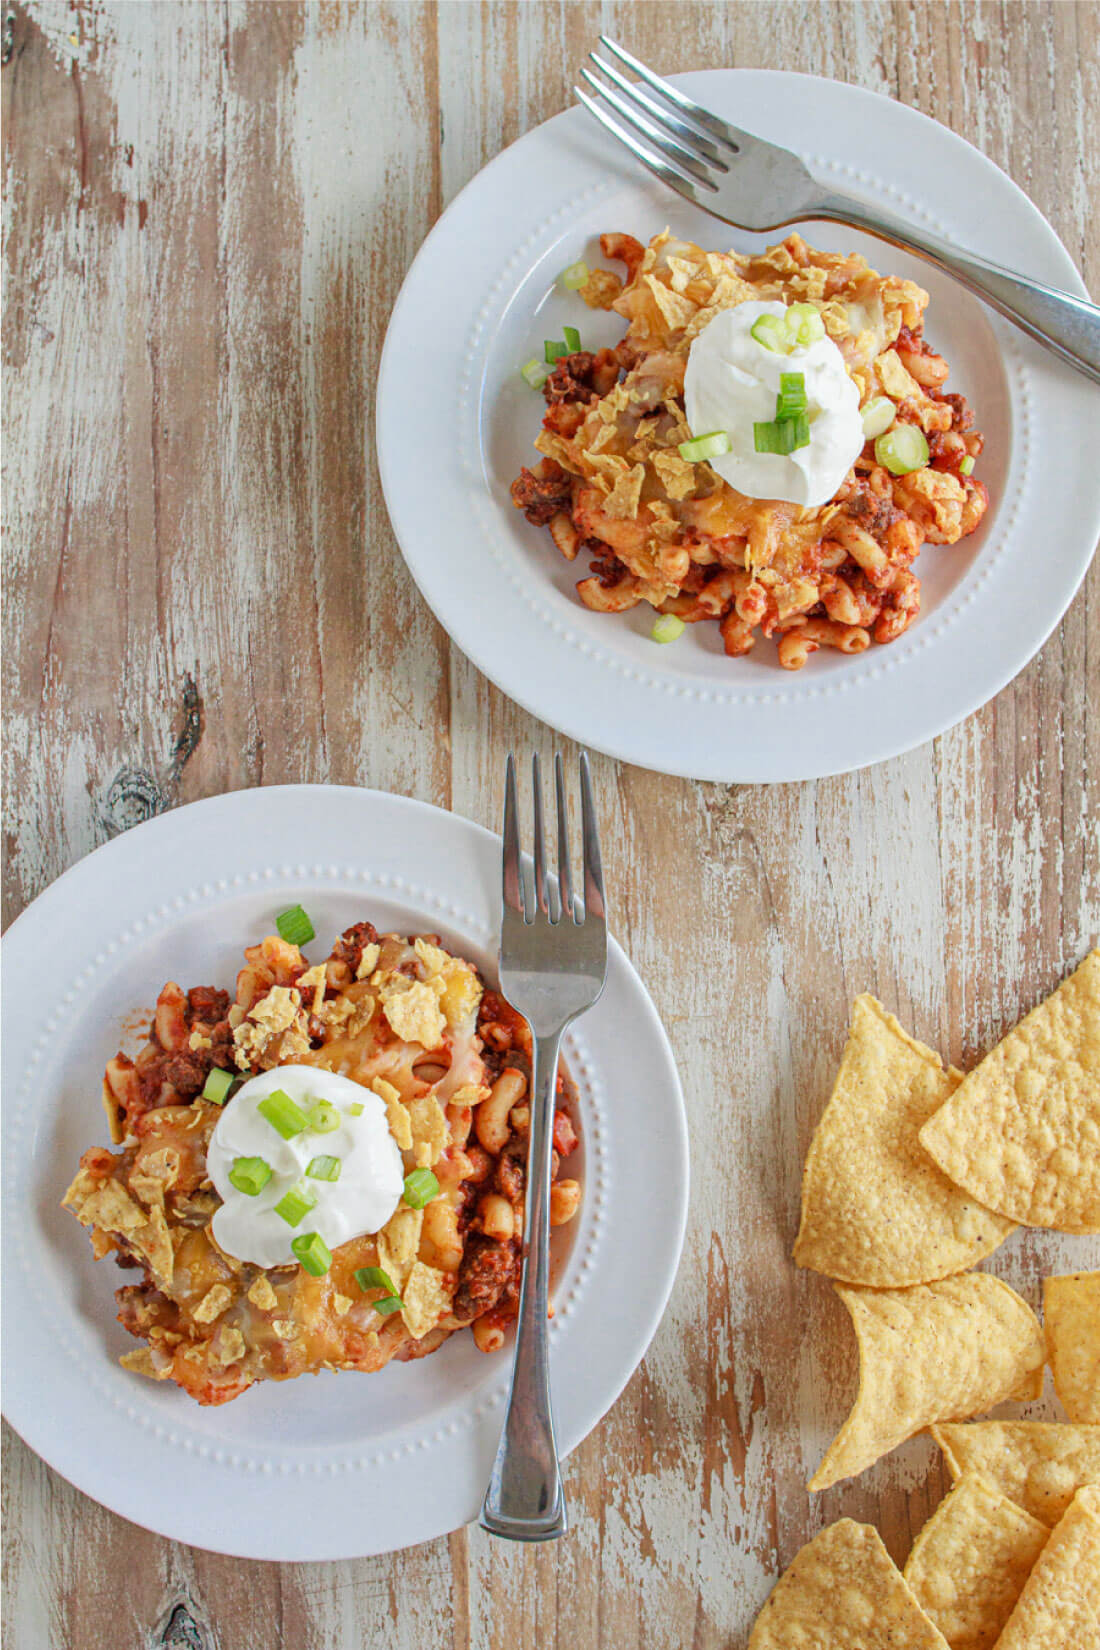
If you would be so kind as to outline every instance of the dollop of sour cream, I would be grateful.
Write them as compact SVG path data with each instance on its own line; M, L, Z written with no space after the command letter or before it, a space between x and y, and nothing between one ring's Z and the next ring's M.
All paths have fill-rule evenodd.
M848 374L840 349L828 336L784 354L769 349L751 336L751 327L764 315L783 317L786 307L781 301L750 301L719 312L692 342L685 375L685 413L693 437L724 430L731 440L731 452L709 459L711 465L733 489L748 497L783 500L810 508L830 501L864 446L858 388ZM753 423L774 421L782 373L802 373L805 382L810 443L788 455L755 452Z
M389 1130L385 1104L378 1095L345 1077L310 1065L278 1066L246 1081L227 1104L213 1131L207 1153L207 1171L222 1201L212 1220L213 1236L232 1257L267 1268L297 1262L290 1245L294 1238L316 1231L331 1250L357 1236L379 1231L394 1212L404 1189L404 1168L400 1152ZM325 1134L308 1129L286 1141L258 1108L260 1102L280 1089L305 1110L325 1099L340 1113L340 1127ZM272 1168L271 1178L256 1196L239 1191L228 1178L234 1163L240 1157L260 1157ZM316 1206L293 1228L274 1209L281 1198L300 1182L316 1199ZM324 1155L340 1161L340 1177L333 1182L306 1177L306 1169L313 1158ZM362 1106L360 1114L352 1114L352 1105Z

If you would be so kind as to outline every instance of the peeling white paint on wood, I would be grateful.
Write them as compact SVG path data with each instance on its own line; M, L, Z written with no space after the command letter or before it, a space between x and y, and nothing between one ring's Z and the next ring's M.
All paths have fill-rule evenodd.
M553 736L493 690L447 643L406 576L388 527L373 458L373 385L387 318L410 259L440 210L500 147L568 104L577 66L603 29L666 71L725 63L807 69L901 97L979 143L1047 212L1096 291L1100 8L1090 3L716 4L702 0L271 4L34 0L15 12L5 70L7 501L5 910L9 918L75 859L146 812L239 786L299 779L378 784L495 824L506 748L553 750ZM823 1281L790 1265L802 1159L841 1051L851 997L869 988L948 1058L970 1062L1062 975L1100 930L1096 572L1040 656L991 706L933 744L864 774L771 790L691 784L596 760L617 928L665 1016L685 1081L693 1135L693 1200L683 1271L644 1368L566 1469L575 1529L559 1550L509 1549L473 1529L392 1558L300 1567L246 1564L164 1542L99 1509L6 1436L9 1650L254 1650L254 1646L642 1650L735 1650L778 1571L812 1530L842 1512L876 1521L897 1558L943 1491L936 1453L922 1440L812 1502L802 1487L855 1390L847 1316ZM1018 1233L993 1264L1036 1301L1042 1271L1082 1260L1085 1242Z

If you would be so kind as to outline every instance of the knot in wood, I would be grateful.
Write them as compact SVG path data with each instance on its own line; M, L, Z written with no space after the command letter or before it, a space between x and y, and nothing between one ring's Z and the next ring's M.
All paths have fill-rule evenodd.
M134 768L124 768L115 776L109 787L101 810L105 828L110 836L115 836L165 810L170 804L170 798L147 770Z

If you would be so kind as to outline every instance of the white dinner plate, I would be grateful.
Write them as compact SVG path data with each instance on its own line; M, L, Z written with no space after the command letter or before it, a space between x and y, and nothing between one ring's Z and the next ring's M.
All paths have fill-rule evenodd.
M931 293L926 335L952 365L948 387L968 396L987 444L976 471L992 498L980 530L954 547L929 546L918 560L924 610L898 642L849 657L822 649L798 675L782 671L768 642L741 660L724 657L716 624L695 624L672 646L653 643L648 605L614 617L585 610L573 588L588 566L569 562L510 503L509 484L533 453L544 404L517 370L571 322L591 348L618 341L625 324L561 290L556 277L577 258L600 265L599 232L625 230L644 242L663 227L712 249L761 250L787 231L756 236L731 229L657 183L578 106L524 136L480 172L437 223L411 268L390 321L378 387L377 444L386 502L410 571L440 622L474 663L523 707L578 740L650 769L721 782L798 780L849 770L911 749L977 709L1019 672L1057 624L1083 577L1100 531L1100 472L1089 436L1098 411L1097 390L929 264L841 225L801 225L807 240L830 250L857 249L878 269L915 279ZM674 84L733 122L797 151L827 184L859 194L950 241L1073 292L1085 291L1068 253L1032 203L993 163L938 123L885 97L816 77L747 69L680 74Z
M232 986L244 946L272 930L275 912L300 901L316 923L315 961L349 923L368 918L381 930L434 932L492 974L499 919L499 840L468 821L401 797L343 787L299 786L244 791L197 803L139 826L87 857L46 890L13 925L4 940L3 1141L5 1178L3 1225L4 1410L14 1427L47 1462L96 1501L168 1537L230 1554L273 1560L335 1559L384 1552L447 1532L476 1517L495 1451L510 1367L509 1351L483 1356L467 1334L456 1334L429 1358L369 1375L341 1373L257 1386L225 1406L202 1409L171 1383L157 1384L119 1368L118 1356L135 1344L115 1321L114 1289L129 1278L109 1259L93 1264L87 1231L58 1206L84 1148L107 1141L99 1090L104 1063L133 1032L165 981ZM579 1091L584 1199L561 1262L551 1334L551 1365L560 1448L570 1453L606 1412L640 1361L665 1308L677 1267L686 1217L688 1166L684 1108L671 1050L647 993L621 949L612 942L604 996L566 1037L565 1053Z

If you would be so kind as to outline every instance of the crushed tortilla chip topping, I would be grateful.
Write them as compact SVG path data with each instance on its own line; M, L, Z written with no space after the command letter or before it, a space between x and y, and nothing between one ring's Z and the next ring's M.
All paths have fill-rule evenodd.
M288 1063L295 1058L310 1051L307 1018L302 1009L301 996L296 988L276 985L255 1003L233 1033L236 1063L243 1071L258 1062L267 1070L279 1063Z
M395 1034L404 1042L419 1042L425 1049L436 1049L442 1041L446 1023L437 995L428 983L410 980L407 976L394 973L378 983L384 1014Z
M421 1339L450 1307L451 1299L448 1274L416 1260L403 1284L401 1292L404 1305L401 1316L413 1339Z
M226 1285L218 1284L211 1287L194 1309L192 1314L197 1322L204 1323L211 1322L223 1313L232 1302L233 1293Z
M385 1104L389 1129L400 1150L409 1151L413 1146L412 1124L408 1109L401 1099L399 1091L384 1078L374 1078L371 1083L372 1091L381 1098Z
M247 1293L248 1300L259 1309L263 1311L270 1311L276 1307L278 1298L266 1274L262 1274L255 1279Z

